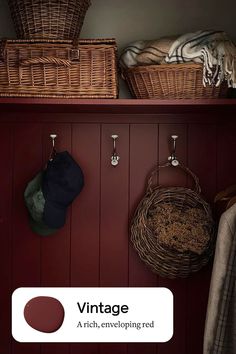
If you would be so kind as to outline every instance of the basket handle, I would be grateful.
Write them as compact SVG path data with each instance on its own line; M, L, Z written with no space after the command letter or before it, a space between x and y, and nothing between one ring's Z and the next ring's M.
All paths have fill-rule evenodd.
M152 192L153 184L153 180L154 176L159 172L161 168L169 167L176 168L176 167L173 167L171 163L165 163L167 164L157 166L151 173L149 178L148 181L147 192L150 193ZM181 169L192 177L195 183L195 185L193 189L196 193L200 194L201 192L201 188L199 183L199 179L190 169L185 166L181 164L180 163L177 167L182 168Z
M71 61L67 59L63 59L55 57L36 57L32 58L20 61L20 66L28 66L36 64L54 64L60 66L70 67L71 65Z

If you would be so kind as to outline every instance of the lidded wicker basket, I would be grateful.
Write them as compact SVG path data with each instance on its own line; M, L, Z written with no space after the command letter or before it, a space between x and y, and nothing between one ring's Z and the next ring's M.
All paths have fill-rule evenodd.
M18 38L23 39L67 39L78 39L84 20L85 15L90 5L90 0L8 0L13 21L15 26L15 30Z
M79 39L78 42L70 40L33 40L12 40L0 41L0 96L9 97L36 97L87 98L117 98L118 94L117 65L117 47L114 39Z
M149 267L154 272L163 277L172 278L181 278L188 277L191 273L199 271L207 263L213 252L215 230L211 210L209 204L200 196L201 190L197 177L193 172L183 165L178 165L181 169L192 176L195 182L195 190L183 187L164 187L158 186L152 187L154 175L163 167L172 166L168 163L155 169L149 178L147 191L144 197L140 202L136 210L131 226L131 240L140 257ZM158 223L154 229L155 217ZM187 233L187 240L185 237Z

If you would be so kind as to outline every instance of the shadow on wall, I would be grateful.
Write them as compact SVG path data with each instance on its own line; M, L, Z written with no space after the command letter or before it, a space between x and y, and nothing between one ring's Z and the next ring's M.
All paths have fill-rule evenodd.
M80 37L89 38L115 37L121 49L131 42L138 39L154 39L163 36L197 30L213 28L225 30L233 40L236 36L235 17L236 5L235 0L227 0L227 6L220 0L181 0L177 1L173 0L128 0L111 1L109 0L91 0L92 4L87 13ZM14 37L15 34L8 6L7 0L0 0L0 37Z
M225 30L232 39L236 37L235 18L236 4L235 0L227 0L227 6L220 0L168 0L128 0L111 1L107 0L92 0L92 5L88 12L81 35L85 37L115 37L121 49L131 42L138 39L155 39L162 36L170 35L199 30L200 29L209 29L213 28Z
M16 37L13 24L10 13L9 7L7 1L8 0L4 0L0 1L0 38L6 37L9 38L14 38Z

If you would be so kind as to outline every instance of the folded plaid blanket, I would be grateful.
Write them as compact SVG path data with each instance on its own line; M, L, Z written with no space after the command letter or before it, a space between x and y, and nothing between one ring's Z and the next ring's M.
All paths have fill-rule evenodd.
M128 68L139 65L143 65L160 64L164 62L165 58L168 54L170 48L172 44L177 37L166 37L160 38L156 40L148 40L144 41L142 40L133 42L129 44L129 46L124 49L120 57L120 65L125 68Z
M146 41L143 41L139 40L141 41L136 41L131 43L122 51L119 62L120 62L120 66L124 68L129 68L137 65L138 64L137 60L137 56L141 53L144 48L146 44Z
M184 34L176 39L172 45L165 59L165 63L183 63L190 62L203 63L203 84L219 86L223 80L227 80L228 83L228 87L236 87L236 48L234 44L227 36L225 32L221 31L196 31L198 32Z
M125 68L129 68L138 65L144 65L168 63L171 64L193 62L203 64L203 85L212 85L219 86L225 79L228 83L228 87L232 87L236 88L236 47L232 41L227 36L225 32L221 31L201 31L203 30L192 33L187 33L176 38L170 37L163 38L153 41L137 41L130 44L122 53L120 59L120 65Z

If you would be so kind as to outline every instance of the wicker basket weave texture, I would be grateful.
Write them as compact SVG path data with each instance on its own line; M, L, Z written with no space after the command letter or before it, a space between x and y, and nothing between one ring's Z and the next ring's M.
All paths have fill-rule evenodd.
M86 13L90 4L90 0L8 0L15 29L18 38L23 39L43 38L50 39L73 39L79 37Z
M72 41L47 40L9 40L2 44L2 58L0 58L0 96L48 97L87 98L117 98L118 94L117 66L117 48L114 39L97 39L93 40L79 40L79 44L75 47Z
M184 187L162 187L158 186L150 190L150 182L146 194L137 207L131 226L131 240L140 257L148 266L153 272L161 276L169 278L184 278L195 272L199 271L202 267L208 263L209 259L213 253L214 245L214 240L215 230L210 207L207 202L204 201L200 195L198 185L195 191ZM204 252L200 255L193 252L180 252L168 247L164 247L160 242L149 225L150 210L153 212L157 206L161 206L163 202L165 204L175 205L179 210L183 210L187 208L200 208L205 212L209 222L210 239Z
M221 85L220 87L208 86L204 87L202 82L203 74L203 68L202 64L162 64L160 65L138 66L124 70L123 71L123 76L127 82L131 92L135 98L146 99L190 99L213 98L226 97L227 93L226 85Z

